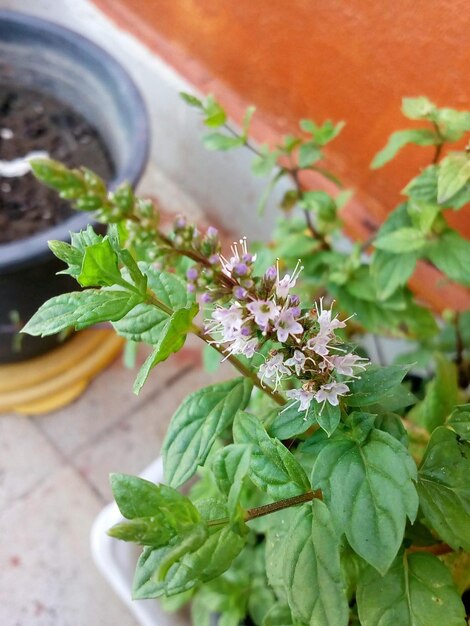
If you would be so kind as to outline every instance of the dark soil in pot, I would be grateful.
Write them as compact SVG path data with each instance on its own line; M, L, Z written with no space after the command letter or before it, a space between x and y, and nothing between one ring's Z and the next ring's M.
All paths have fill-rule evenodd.
M103 141L94 127L81 115L66 104L44 93L23 87L0 84L0 161L8 164L33 152L43 151L52 158L60 161L71 167L85 165L108 181L114 176L114 166ZM73 212L68 203L60 199L56 193L42 185L29 173L16 176L2 176L0 168L0 244L18 240L44 230L67 219Z

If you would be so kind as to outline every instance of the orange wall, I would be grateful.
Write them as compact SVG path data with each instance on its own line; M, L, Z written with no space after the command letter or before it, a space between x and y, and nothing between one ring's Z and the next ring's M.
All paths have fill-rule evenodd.
M470 109L470 2L466 0L109 0L96 0L97 4L159 52L202 89L212 89L232 113L240 112L240 106L253 102L273 129L284 132L293 129L298 119L308 116L318 121L328 118L348 121L345 130L329 150L328 159L346 182L354 186L371 216L380 217L398 201L400 190L418 167L431 161L432 148L407 148L402 157L382 170L372 172L368 168L371 158L384 144L389 132L407 126L400 114L401 96L426 95L438 104ZM470 221L460 226L470 237Z

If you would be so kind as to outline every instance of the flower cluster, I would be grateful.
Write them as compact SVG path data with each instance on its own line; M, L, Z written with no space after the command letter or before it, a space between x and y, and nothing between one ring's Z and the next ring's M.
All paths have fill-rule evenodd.
M286 396L294 402L298 402L300 411L308 411L313 400L322 405L327 402L335 406L339 404L339 398L349 392L348 381L342 377L355 378L357 371L365 368L367 360L344 350L336 334L337 330L346 326L346 322L333 315L332 306L325 308L322 301L312 309L302 309L297 295L291 293L303 268L298 263L292 274L280 275L279 265L270 267L262 277L252 277L253 257L247 252L246 243L243 239L241 254L235 246L229 261L220 256L224 276L234 282L233 296L228 306L219 305L215 307L205 329L208 334L215 336L214 342L225 347L226 355L242 355L250 359L267 344L271 348L265 361L259 368L258 375L262 384L269 384L276 390L289 379L292 387L297 379L301 386L286 390ZM249 276L249 284L240 282Z

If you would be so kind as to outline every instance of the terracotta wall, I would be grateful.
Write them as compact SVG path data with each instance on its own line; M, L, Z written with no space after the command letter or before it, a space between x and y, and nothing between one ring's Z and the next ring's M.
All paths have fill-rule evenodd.
M401 96L426 95L438 104L470 109L470 3L465 0L114 0L96 0L97 4L160 53L203 90L213 90L235 116L247 102L256 104L271 130L291 131L299 118L347 120L347 127L329 151L329 160L347 182L357 188L370 216L379 218L398 201L400 190L416 168L429 162L433 149L409 147L399 159L382 170L372 172L368 168L371 158L383 145L389 133L406 125L400 113ZM465 233L470 237L470 220L462 216L455 216Z

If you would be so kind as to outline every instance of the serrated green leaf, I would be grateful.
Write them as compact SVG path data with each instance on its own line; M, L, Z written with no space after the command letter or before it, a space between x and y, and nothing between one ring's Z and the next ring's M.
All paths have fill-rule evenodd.
M53 297L41 306L38 310L23 328L21 332L35 336L45 336L54 334L71 327L79 330L98 323L119 320L137 305L142 300L139 295L122 290L99 290L89 289L81 292L72 292Z
M303 469L289 450L278 439L271 439L260 422L255 416L239 411L235 418L233 428L234 443L251 445L251 463L249 476L253 483L272 497L276 499L287 498L308 491L310 487L307 477Z
M334 529L330 513L325 504L318 500L314 500L311 505L306 504L299 509L284 543L284 556L285 562L284 579L289 605L294 616L310 626L347 626L349 619L349 609L341 574L340 557L340 543Z
M368 366L358 379L354 380L350 385L350 394L344 397L346 404L356 407L367 406L381 401L382 398L400 384L409 370L410 365L393 365L388 367L372 366Z
M48 241L49 247L54 255L68 265L67 269L62 271L61 273L72 275L76 279L81 271L81 266L83 258L83 253L69 244L61 241Z
M388 142L384 148L376 154L371 164L372 169L380 168L394 158L401 149L408 144L414 144L422 146L435 145L438 141L438 137L434 131L427 129L410 129L397 131L390 135Z
M408 253L413 251L422 249L426 244L427 241L425 236L420 229L409 227L405 227L385 235L379 236L374 242L374 246L379 249L398 254L403 253Z
M396 290L405 285L413 273L418 259L418 254L415 252L396 254L377 249L374 254L370 270L374 279L376 291L379 300L386 300L395 293Z
M110 241L107 238L99 243L94 244L85 248L80 274L77 278L80 285L84 287L97 286L105 286L124 285L126 284L122 278L119 268L117 253L112 248Z
M470 552L470 487L468 478L470 474L470 444L464 441L454 432L444 427L439 427L433 432L418 472L418 491L422 510L429 523L437 532L441 538L456 550L460 547Z
M411 409L408 416L414 422L424 427L430 432L445 422L457 402L458 394L458 389L457 370L455 364L446 359L444 355L436 352L435 356L436 370L434 378L427 384L424 398L421 402Z
M216 439L231 423L239 409L245 408L251 395L252 385L250 381L242 378L238 378L233 380L206 387L188 396L181 405L173 416L162 449L166 481L175 488L182 484L193 475L199 465L203 464L209 453Z
M235 137L216 132L205 135L203 138L203 144L206 149L212 151L226 151L234 148L244 146L244 141L243 137Z
M187 334L191 328L193 319L198 312L198 305L194 304L186 308L179 309L170 316L161 328L158 341L153 350L142 366L136 378L133 388L135 394L138 394L145 383L152 369L159 363L167 359L170 355L179 351L183 346L185 342Z
M399 555L385 576L381 576L371 567L365 569L359 579L357 595L360 622L362 626L444 626L463 626L465 622L465 610L453 583L449 570L433 554L416 553L408 555L404 554Z
M406 97L402 99L402 112L408 119L417 120L424 120L429 119L430 114L434 111L436 107L428 98L421 96L422 97L408 98Z
M29 163L34 176L44 184L55 189L60 192L66 192L69 198L73 198L78 197L86 192L86 188L83 177L77 170L71 170L64 165L51 159L30 159Z
M470 159L466 153L452 153L444 158L439 165L437 179L438 202L443 203L449 201L454 195L460 191L470 178Z
M470 242L453 230L447 230L436 239L428 244L425 250L426 257L437 267L452 280L467 286L470 286Z
M326 402L317 409L316 416L316 420L321 428L330 436L334 433L338 426L340 422L341 416L341 411L339 406L334 406L329 403L330 402Z
M188 590L202 582L206 582L218 576L228 569L234 559L244 547L246 540L245 535L238 534L231 526L217 526L209 529L209 534L203 544L195 550L182 556L181 560L170 567L164 580L159 580L158 574L161 564L170 552L171 548L165 547L156 549L145 548L138 562L134 578L132 594L134 599L156 598L164 595L171 596Z
M162 512L176 522L189 524L198 522L201 518L197 510L187 497L166 485L153 483L142 478L126 474L112 473L110 477L111 486L116 503L122 515L128 519L152 516Z
M230 514L234 515L237 509L243 482L249 471L251 458L251 448L249 445L237 444L230 444L217 452L212 460L212 470L219 488L221 492L227 496L227 507Z
M138 264L142 272L147 276L149 288L153 291L157 298L174 310L185 307L193 301L188 293L185 281L178 275L160 270L156 270L151 264L140 262Z
M307 412L303 411L299 411L299 406L297 402L285 408L280 409L269 428L269 434L281 440L290 438L303 433L312 425L316 422L316 416L313 410Z
M320 488L339 531L344 533L355 552L379 571L384 574L395 558L402 541L407 517L413 521L416 516L418 505L418 496L413 482L416 478L416 467L409 453L396 439L387 433L373 429L364 445L360 445L346 438L334 438L320 451L312 472L312 484L314 488Z
M153 305L145 303L140 303L119 320L113 323L113 327L119 335L129 340L154 345L158 343L162 329L168 319L168 315Z

